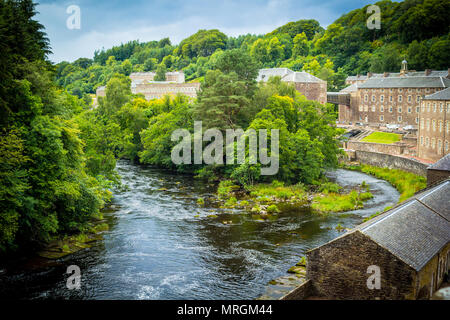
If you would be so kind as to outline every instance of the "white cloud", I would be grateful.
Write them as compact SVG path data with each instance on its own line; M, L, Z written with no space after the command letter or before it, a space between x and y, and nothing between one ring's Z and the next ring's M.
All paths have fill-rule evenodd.
M98 2L95 6L90 7L85 4L81 5L82 15L81 30L67 30L66 25L66 4L49 3L38 5L39 14L38 18L45 27L51 43L53 53L50 57L51 61L59 62L65 60L72 61L80 57L93 57L94 51L103 47L106 49L132 40L149 41L169 37L174 44L201 29L218 29L230 36L235 36L248 33L257 34L263 34L271 31L287 22L302 19L316 19L325 27L340 15L321 3L307 0L269 0L265 3L255 2L228 1L215 3L209 1L195 0L176 3L177 0L172 0L168 6L166 2L155 1L141 2L141 7L133 3L128 6L121 2L122 8L109 2L103 3Z

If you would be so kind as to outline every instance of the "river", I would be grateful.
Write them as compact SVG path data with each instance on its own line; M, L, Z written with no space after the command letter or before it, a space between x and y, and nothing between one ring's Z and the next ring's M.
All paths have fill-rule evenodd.
M331 240L343 233L336 230L338 224L346 228L351 228L362 222L363 218L396 203L399 197L398 192L386 182L361 173L339 169L327 174L331 179L347 188L366 181L375 197L366 202L364 209L324 217L303 209L281 214L277 219L263 222L252 219L251 215L236 210L220 209L210 200L215 187L183 175L178 175L158 169L133 165L125 161L119 161L117 168L126 189L115 193L113 203L114 209L104 214L111 228L104 235L104 239L95 243L92 247L55 261L48 261L42 258L28 259L0 271L0 298L37 299L47 298L58 299L254 299L261 295L270 280L285 274L287 269L296 263L306 251ZM81 290L68 290L66 286L66 268L70 265L78 265L81 270ZM200 197L206 198L206 204L203 208L195 202ZM223 221L234 221L225 225Z

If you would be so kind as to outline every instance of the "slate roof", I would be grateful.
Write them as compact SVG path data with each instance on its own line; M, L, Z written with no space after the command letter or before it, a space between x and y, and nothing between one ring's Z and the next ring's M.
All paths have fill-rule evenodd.
M450 79L442 77L434 77L428 76L426 77L403 77L381 78L370 78L365 82L359 85L359 88L418 88L446 88L450 86Z
M441 170L450 171L450 154L447 154L447 155L443 157L439 160L433 164L428 167L427 169L436 170Z
M447 180L438 185L421 192L406 202L354 228L364 234L417 271L420 271L450 240L450 204L448 196L450 192L450 180Z
M428 76L426 75L426 71L409 71L405 74L401 76L403 77L448 77L449 73L448 70L431 70ZM349 76L345 79L348 81L363 80L368 80L367 75L360 75L358 76ZM384 73L373 73L370 78L379 78L384 77ZM389 73L388 72L387 77L399 77L401 73Z
M270 77L278 76L281 77L281 80L287 82L297 82L301 83L308 82L326 82L306 72L295 72L287 68L270 68L268 69L260 69L257 79L258 82L263 81L265 82L268 81Z
M342 90L339 91L341 92L356 92L358 88L358 84L356 83L353 84L347 87L342 89Z
M446 88L448 89L445 89L424 97L424 100L450 100L450 88Z

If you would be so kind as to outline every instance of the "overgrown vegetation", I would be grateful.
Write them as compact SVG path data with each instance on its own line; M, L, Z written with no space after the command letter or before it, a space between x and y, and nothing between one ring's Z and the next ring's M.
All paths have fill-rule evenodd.
M423 177L412 173L397 169L393 169L383 168L363 164L361 165L343 165L346 169L359 171L376 177L387 181L393 185L400 193L399 203L413 196L417 192L425 188L426 186L426 179Z

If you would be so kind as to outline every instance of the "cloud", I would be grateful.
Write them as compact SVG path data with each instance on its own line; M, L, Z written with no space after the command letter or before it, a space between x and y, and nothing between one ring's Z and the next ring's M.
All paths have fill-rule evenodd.
M45 27L51 43L53 53L49 58L56 63L64 60L72 61L80 57L93 57L94 51L103 48L109 48L132 40L149 41L169 37L173 43L177 43L200 29L218 29L230 36L235 36L248 33L257 34L264 34L290 21L295 21L301 19L316 19L325 27L351 8L354 9L362 6L361 1L313 0L232 0L224 1L202 0L136 0L132 1L110 0L89 1L85 0L61 1L46 0L40 2L37 8L39 12L37 18ZM66 21L69 16L66 12L67 6L75 4L81 8L81 30L69 30L66 26Z

